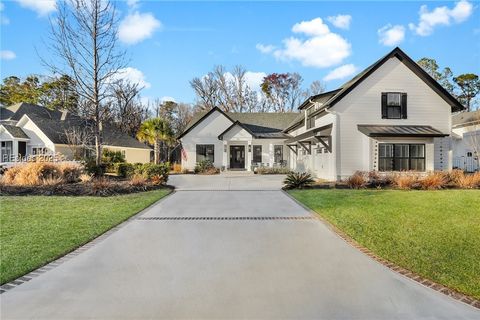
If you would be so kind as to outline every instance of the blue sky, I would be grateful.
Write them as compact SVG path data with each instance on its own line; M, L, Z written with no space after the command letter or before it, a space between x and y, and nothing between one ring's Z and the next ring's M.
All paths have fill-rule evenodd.
M275 72L298 72L303 76L305 86L315 80L323 80L328 89L333 89L398 45L415 60L425 56L436 58L441 67L450 66L455 74L469 72L480 73L480 25L479 2L466 1L454 2L421 1L397 2L170 2L128 0L115 2L121 18L120 44L132 59L124 75L142 81L146 87L141 94L146 98L173 97L176 101L194 102L195 96L188 82L194 77L204 75L216 65L224 65L229 69L236 65L243 65L249 72L249 82L256 87L264 74ZM13 1L1 1L1 59L0 74L2 78L10 75L47 74L37 54L48 55L43 44L48 39L49 17L55 14L55 0L17 0Z

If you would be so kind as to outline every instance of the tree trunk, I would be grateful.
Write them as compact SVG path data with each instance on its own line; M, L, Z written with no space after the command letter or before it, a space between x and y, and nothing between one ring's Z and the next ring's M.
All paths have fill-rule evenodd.
M158 139L156 141L155 139L154 148L154 163L157 164L159 163L160 145L160 143Z

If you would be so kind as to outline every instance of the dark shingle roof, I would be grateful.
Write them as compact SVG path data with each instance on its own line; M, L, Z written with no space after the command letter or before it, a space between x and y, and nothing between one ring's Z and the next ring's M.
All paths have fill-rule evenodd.
M358 125L358 130L366 135L370 137L386 137L393 136L397 137L402 136L433 137L439 137L448 136L449 134L445 134L438 130L430 126L420 125Z
M28 135L19 127L13 126L15 125L2 124L5 129L15 138L29 139Z
M476 110L478 111L464 112L458 113L452 116L452 126L456 127L460 126L464 126L473 125L479 123L480 125L480 110Z
M283 138L287 136L281 131L288 126L288 124L300 114L292 112L284 113L268 113L264 112L250 113L243 113L228 112L223 113L234 122L238 121L244 127L258 138ZM203 118L210 112L203 111L195 113L184 132L188 131L192 128Z
M2 108L2 114L10 116L4 120L8 119L18 121L25 113L54 144L68 144L66 133L72 128L83 128L89 125L89 121L71 113L66 114L65 120L61 120L62 116L62 111L53 111L43 107L26 103L20 103L6 108ZM133 148L151 149L143 143L109 125L104 125L103 134L103 144L113 146Z

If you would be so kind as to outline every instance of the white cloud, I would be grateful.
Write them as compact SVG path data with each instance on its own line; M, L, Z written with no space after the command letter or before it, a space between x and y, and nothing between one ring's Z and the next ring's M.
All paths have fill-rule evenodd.
M460 23L469 18L473 11L473 5L466 0L462 0L456 3L454 7L451 9L445 6L437 7L430 12L425 4L420 7L418 26L412 23L409 24L409 28L418 35L423 36L427 36L433 33L436 26L444 25L445 26L451 25L451 22Z
M399 44L404 40L405 36L405 27L401 25L397 25L393 26L389 24L378 30L379 40L380 43L386 46L395 46Z
M256 49L260 51L260 52L265 54L270 53L275 49L275 46L271 45L264 45L259 43L256 45Z
M5 25L6 25L10 23L10 21L7 17L2 14L2 12L4 9L4 3L2 2L0 2L0 24Z
M173 102L177 102L176 101L173 97L167 96L165 96L160 99L162 103L169 101Z
M294 25L291 30L295 33L303 33L307 35L314 36L320 36L325 35L330 33L330 31L327 25L322 22L324 21L320 18L315 18L315 19L308 21L303 21Z
M121 22L119 28L118 36L121 41L127 44L134 44L142 41L152 36L154 32L162 27L161 22L154 17L152 13L143 13L135 12L128 15Z
M324 81L328 81L342 79L350 76L354 74L357 70L357 68L352 64L346 64L348 65L343 65L329 72L323 79Z
M322 18L316 18L309 21L303 21L294 25L291 30L296 33L302 33L308 36L306 38L296 37L291 37L283 40L283 48L274 49L274 46L265 46L259 47L257 44L257 49L268 48L265 53L270 53L279 60L290 61L294 60L299 61L302 65L323 68L329 67L339 64L351 54L351 45L346 39L339 35L330 31L327 25L323 23Z
M253 90L260 90L260 86L263 81L264 77L267 77L266 73L262 72L257 72L247 71L245 74L246 84Z
M126 68L120 69L118 73L114 76L114 80L118 80L122 79L135 84L135 83L139 84L140 87L148 88L152 87L150 83L146 81L145 76L142 71L132 67L128 67Z
M127 6L135 8L136 7L137 7L139 0L127 0L126 3L127 1Z
M336 27L342 29L349 29L352 17L349 15L340 15L342 14L335 16L330 16L326 19Z
M3 60L11 60L16 58L16 54L12 51L8 50L1 50L0 53L0 58Z
M54 11L56 11L56 0L16 0L22 7L30 9L36 12L40 16L45 16Z

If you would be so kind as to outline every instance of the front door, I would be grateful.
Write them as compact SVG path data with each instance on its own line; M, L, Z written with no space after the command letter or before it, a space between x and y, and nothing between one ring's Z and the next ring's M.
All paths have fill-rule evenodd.
M245 146L230 146L230 168L233 169L244 169L245 167Z
M18 141L18 152L21 157L25 157L26 155L26 142L22 141Z

